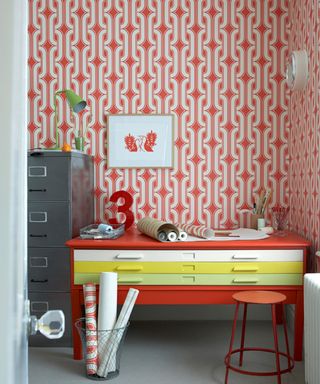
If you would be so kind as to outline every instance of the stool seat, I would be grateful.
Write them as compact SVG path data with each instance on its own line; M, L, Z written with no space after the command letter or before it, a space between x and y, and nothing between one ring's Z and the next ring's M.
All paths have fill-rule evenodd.
M280 293L271 291L243 291L241 292L236 293L232 296L234 300L235 300L242 303L253 304L276 304L284 302L286 300L286 296Z

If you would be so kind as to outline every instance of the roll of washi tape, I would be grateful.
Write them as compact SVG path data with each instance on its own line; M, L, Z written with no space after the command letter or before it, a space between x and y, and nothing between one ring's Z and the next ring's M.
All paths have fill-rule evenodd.
M99 224L98 228L99 232L104 233L109 233L113 231L113 227L107 224L106 224L100 223L102 224Z

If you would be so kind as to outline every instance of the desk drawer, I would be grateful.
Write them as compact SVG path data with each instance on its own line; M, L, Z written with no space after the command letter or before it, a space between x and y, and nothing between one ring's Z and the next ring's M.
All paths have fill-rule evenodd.
M187 262L183 263L175 262L122 262L74 261L74 271L77 273L90 273L111 272L136 274L137 273L171 273L175 274L179 273L188 274L216 274L220 273L224 274L229 273L264 273L303 273L303 262L262 262L250 263L244 262L240 263L202 262Z
M37 203L33 202L28 204L28 247L41 247L64 246L65 242L71 237L70 207L70 203L66 202L41 202Z
M270 274L257 274L255 275L249 274L185 274L120 274L118 277L118 284L123 285L214 285L295 285L302 285L302 274L278 274L274 275ZM82 284L90 282L99 284L99 273L93 274L79 273L75 273L74 280L74 284Z
M70 291L70 271L69 250L66 248L54 247L56 248L28 248L28 287L30 292L46 292L50 291L59 292L66 292Z
M86 250L76 249L74 252L74 261L123 261L128 262L135 261L158 262L182 262L186 261L203 262L255 262L288 261L303 262L303 250L296 249L288 250L222 250L200 251L193 250L187 251L178 250L174 251L140 250Z

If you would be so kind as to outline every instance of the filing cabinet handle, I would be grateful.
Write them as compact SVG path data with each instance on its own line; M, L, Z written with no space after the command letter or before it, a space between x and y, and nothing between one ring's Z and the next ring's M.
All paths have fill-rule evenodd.
M43 152L39 151L40 152L36 151L31 153L30 152L30 156L34 156L32 157L39 156L43 156Z
M257 279L246 279L236 278L231 282L235 283L239 283L243 284L246 283L251 284L258 283L259 280Z
M48 281L48 279L40 280L31 279L31 282L34 283L47 283Z
M143 270L143 267L141 266L127 266L123 265L125 266L118 266L117 265L116 270L121 271L139 271Z
M29 192L45 192L48 190L44 189L29 189Z
M36 235L30 234L30 237L37 238L43 238L47 237L47 234L40 235Z

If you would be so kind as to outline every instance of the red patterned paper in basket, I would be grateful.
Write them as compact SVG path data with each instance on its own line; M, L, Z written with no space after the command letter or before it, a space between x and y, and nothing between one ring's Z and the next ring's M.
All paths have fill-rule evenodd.
M89 283L83 285L84 298L86 321L86 369L88 375L93 375L97 373L98 359L97 327L96 318L96 289L95 284Z

